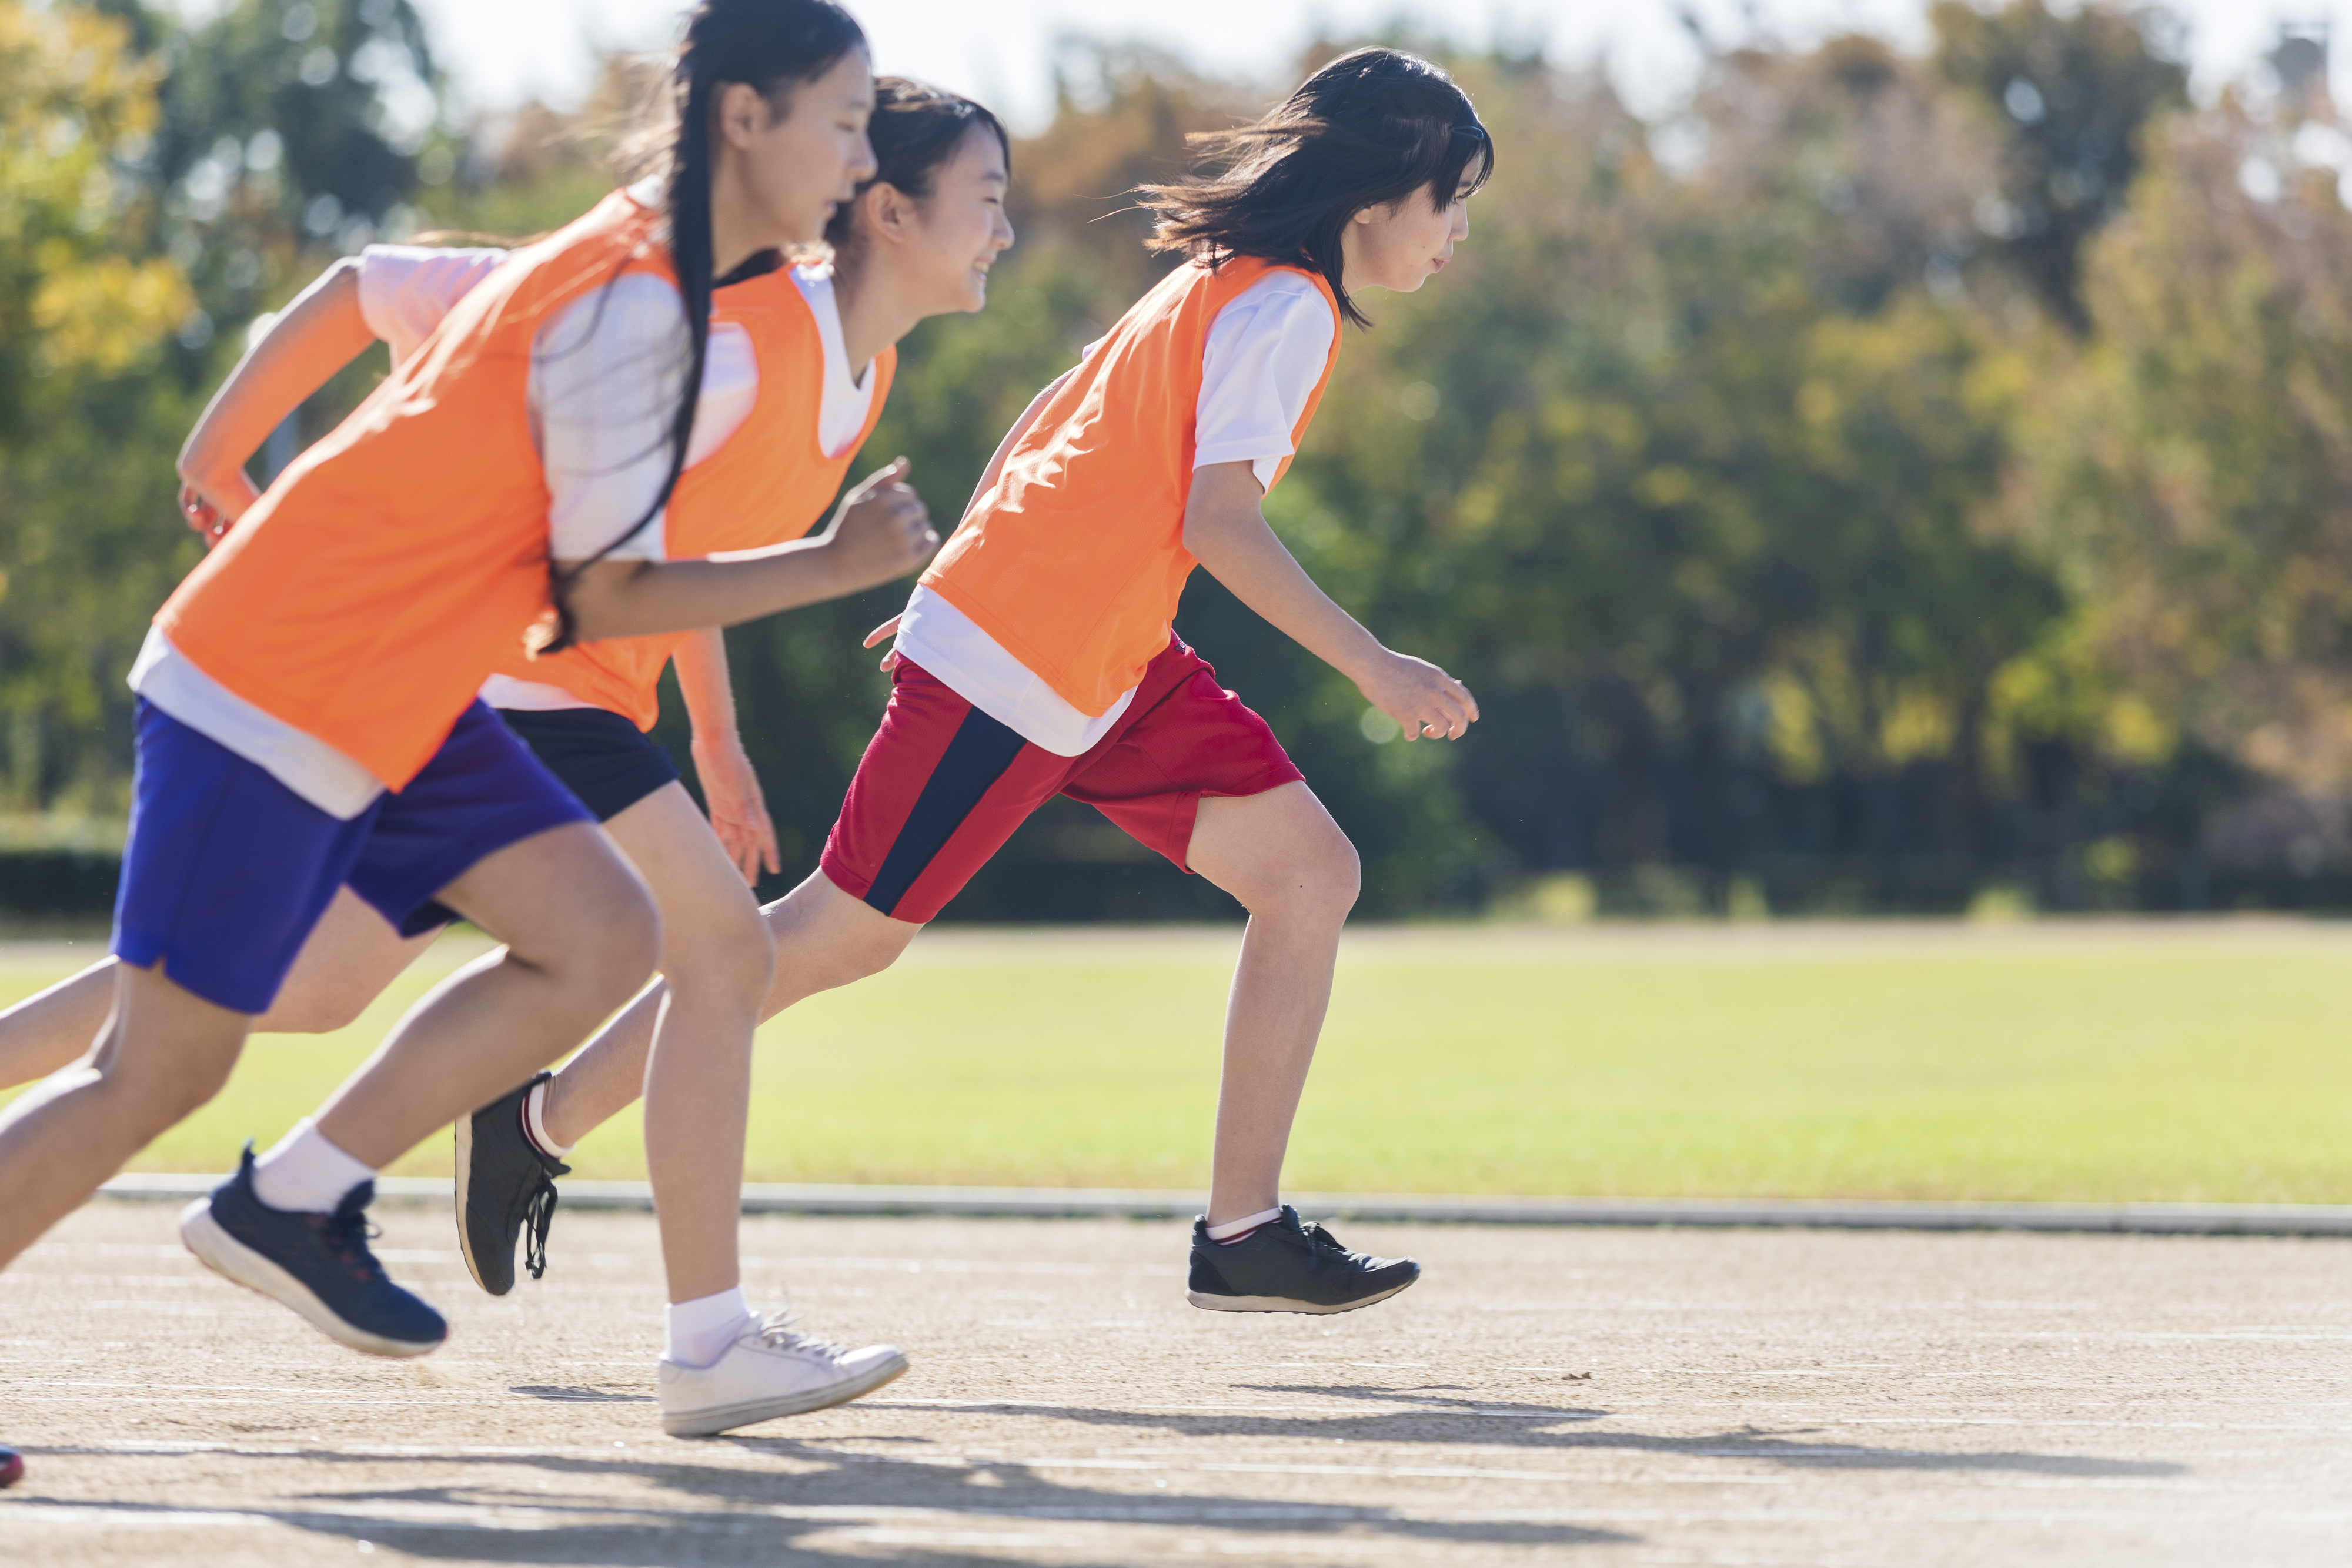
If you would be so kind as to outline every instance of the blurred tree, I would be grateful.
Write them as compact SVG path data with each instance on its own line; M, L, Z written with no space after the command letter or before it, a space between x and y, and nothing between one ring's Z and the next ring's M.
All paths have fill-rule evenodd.
M0 800L13 812L64 801L89 813L119 810L125 769L110 747L128 748L120 678L149 611L194 552L170 530L169 465L158 476L152 455L176 441L174 400L153 391L165 350L196 308L182 269L152 250L157 205L135 172L150 152L159 120L156 65L131 53L123 25L78 7L33 6L0 0L0 700L6 762ZM133 518L164 523L142 549L123 549Z
M2352 228L2334 164L2298 156L2332 152L2327 138L2294 137L2231 98L2159 137L2126 214L2094 247L2084 291L2094 340L2070 373L2051 382L2021 425L2025 454L2012 515L2065 571L2087 635L2107 659L2106 677L2147 705L2168 734L2181 729L2264 773L2324 796L2352 790Z
M2187 73L2178 56L2179 23L2168 11L2093 1L2056 13L2039 0L2016 0L1990 11L1959 0L1937 0L1929 14L1937 37L1934 65L1942 77L1969 94L2004 137L2001 191L1981 201L1977 224L2058 319L2078 333L2089 326L2081 291L2081 252L2090 235L2121 208L2142 158L2142 131L2161 114L2187 107Z
M2352 666L2340 642L2352 551L2333 538L2347 486L2346 214L2335 181L2352 147L2318 119L2269 124L2233 104L2185 121L2163 29L2147 13L2016 4L1990 13L1944 7L1932 58L1864 37L1723 54L1675 122L1645 126L1593 75L1507 52L1451 61L1495 131L1502 161L1454 266L1412 297L1372 295L1271 520L1320 580L1390 643L1444 661L1478 691L1487 718L1459 746L1402 745L1350 686L1198 575L1177 622L1280 732L1364 853L1367 915L1474 907L1535 873L1589 874L1606 909L1697 911L1764 892L1780 909L1956 908L1990 882L2053 905L2321 896L2328 882L2229 881L2202 851L2209 817L2246 799L2249 766L2335 790L2352 764ZM195 549L171 520L169 454L256 310L309 279L331 251L418 224L519 237L568 222L610 186L614 140L645 96L647 65L618 61L581 111L530 107L454 132L439 120L430 65L404 5L243 0L197 25L122 0L30 8L3 0L7 180L0 188L0 647L11 805L119 806L130 756L122 674L151 610ZM1013 150L1016 247L995 270L988 310L924 324L904 343L896 393L855 475L906 452L937 516L954 517L1006 423L1164 270L1126 193L1182 167L1184 134L1247 117L1276 92L1203 78L1151 52L1079 45L1063 57L1055 119ZM887 685L858 639L902 601L896 588L733 632L744 730L778 814L790 882L812 866ZM952 910L963 919L1199 915L1230 908L1075 807L1028 825ZM314 438L366 387L364 368L314 402L302 434ZM2124 221L2095 234L2147 155Z
M121 682L153 609L197 557L194 540L175 520L171 456L261 306L310 280L323 256L412 223L405 203L445 131L420 21L405 0L244 0L192 26L171 8L126 0L33 5L0 4L6 53L0 89L8 165L0 183L0 560L12 589L0 601L0 705L7 708L7 809L114 812L128 783L130 699ZM364 369L317 401L306 434L320 434L373 378Z

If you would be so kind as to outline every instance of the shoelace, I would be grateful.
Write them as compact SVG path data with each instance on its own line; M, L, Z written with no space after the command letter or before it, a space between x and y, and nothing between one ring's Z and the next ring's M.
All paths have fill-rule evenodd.
M320 1232L327 1245L349 1270L354 1279L362 1281L383 1276L381 1268L367 1243L383 1233L367 1218L363 1210L329 1214L320 1222Z
M547 1265L546 1244L558 1198L558 1192L552 1181L542 1171L526 1201L523 1213L524 1253L525 1267L533 1280L542 1279Z
M845 1354L845 1347L835 1342L821 1340L794 1330L792 1325L798 1321L796 1312L788 1307L766 1315L761 1321L760 1336L763 1343L779 1350L803 1350L829 1359Z
M1336 1236L1316 1221L1304 1221L1300 1227L1301 1232L1314 1248L1319 1250L1336 1253L1344 1258L1353 1257Z

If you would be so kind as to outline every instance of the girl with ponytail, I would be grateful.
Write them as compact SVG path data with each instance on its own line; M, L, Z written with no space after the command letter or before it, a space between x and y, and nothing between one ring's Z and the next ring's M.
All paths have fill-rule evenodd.
M660 183L615 193L581 219L489 266L350 419L282 473L164 606L137 665L139 768L113 945L113 1007L90 1055L0 1115L0 1264L13 1258L152 1137L211 1097L339 890L407 935L463 914L506 944L435 990L324 1107L182 1216L183 1239L214 1270L284 1302L338 1341L377 1355L424 1354L446 1333L439 1313L386 1279L365 1240L373 1172L564 1051L637 987L667 950L655 899L583 805L475 694L499 669L548 673L627 638L677 636L873 587L916 566L937 539L896 466L855 490L821 536L762 516L758 544L698 545L731 497L765 492L754 431L769 397L745 396L741 334L712 328L719 281L814 244L872 169L870 66L856 23L827 0L708 0L692 14L672 85L678 116ZM673 1303L739 1295L733 1245L750 1042L748 1028L665 1037L649 1073L648 1150L660 1198ZM664 1359L661 1400L666 1427L706 1432L854 1397L904 1370L895 1348L848 1351L751 1320L699 1365ZM666 841L718 865L738 903L699 928L751 934L730 946L737 1012L766 987L768 955L747 899L707 830Z
M1358 891L1356 853L1269 729L1170 628L1185 579L1202 565L1276 626L1342 671L1411 738L1460 738L1478 716L1469 691L1434 664L1387 649L1314 584L1265 526L1259 502L1286 469L1335 364L1342 324L1369 324L1357 298L1369 287L1410 293L1444 268L1467 231L1466 203L1492 171L1493 149L1465 93L1436 66L1394 50L1367 47L1333 61L1255 125L1207 141L1204 177L1143 193L1181 265L1032 403L1000 445L959 528L898 616L868 642L896 632L891 699L828 840L819 872L765 911L778 955L763 1015L888 967L1028 814L1057 793L1085 801L1182 870L1207 875L1250 911L1227 1016L1209 1208L1193 1230L1189 1300L1210 1311L1324 1312L1365 1307L1411 1285L1416 1263L1352 1253L1278 1200L1283 1155L1331 988L1339 929ZM613 1022L580 1060L627 1056L658 1014L658 986Z

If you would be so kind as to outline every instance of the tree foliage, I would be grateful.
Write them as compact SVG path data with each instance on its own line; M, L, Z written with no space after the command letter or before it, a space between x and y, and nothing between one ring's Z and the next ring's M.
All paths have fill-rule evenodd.
M2351 368L2349 140L2308 99L2242 95L2189 109L2169 20L2153 9L1939 5L1925 55L1864 37L1720 53L1685 111L1663 126L1634 117L1599 76L1507 51L1450 59L1494 130L1501 160L1454 266L1414 296L1373 295L1270 519L1317 577L1391 644L1443 661L1479 692L1486 720L1458 746L1403 745L1352 688L1198 575L1178 625L1270 719L1363 852L1370 913L1471 909L1568 875L1625 910L1956 908L1990 885L2059 906L2352 898L2352 808L2337 859L2280 852L2278 789L2352 800ZM32 7L0 1L0 675L10 810L119 810L129 756L123 672L151 609L195 555L170 513L170 452L253 318L341 250L422 225L520 237L567 222L608 186L605 153L646 82L644 64L616 60L588 106L447 125L431 58L406 0L240 0L197 25L136 0ZM1015 247L994 270L989 309L919 327L861 472L904 452L936 514L955 515L1011 418L1162 272L1127 192L1182 168L1185 135L1246 118L1285 84L1216 81L1145 49L1074 46L1054 117L1013 149ZM887 690L860 636L898 607L896 589L733 632L744 733L777 811L790 880L812 864ZM953 909L962 917L1201 915L1226 906L1075 806L1027 826ZM314 438L365 390L364 369L314 400L301 434Z

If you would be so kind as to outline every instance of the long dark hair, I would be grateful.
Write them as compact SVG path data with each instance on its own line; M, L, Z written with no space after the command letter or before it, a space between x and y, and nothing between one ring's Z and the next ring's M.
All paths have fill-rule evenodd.
M1011 162L1010 136L998 117L979 102L903 77L882 77L876 81L876 105L867 132L877 158L877 173L857 188L860 198L875 184L886 183L918 201L932 194L937 172L952 158L968 131L978 126L993 134L1004 150L1008 172ZM856 202L843 204L829 223L824 238L838 253L853 247Z
M1324 67L1275 110L1251 126L1187 138L1213 173L1179 183L1139 187L1139 204L1158 216L1152 249L1193 254L1213 266L1237 256L1307 264L1329 282L1343 317L1361 327L1370 324L1342 287L1342 234L1356 212L1423 193L1440 208L1450 204L1475 162L1474 191L1493 174L1494 145L1467 97L1443 68L1411 54L1375 46L1352 51Z
M857 22L833 0L701 0L690 15L675 63L662 89L664 116L676 116L665 148L658 145L651 172L666 175L667 239L688 329L690 348L684 388L668 432L670 455L667 476L653 503L632 527L567 573L551 564L554 625L537 653L558 652L574 640L567 591L580 573L648 528L668 503L686 465L706 364L714 277L711 125L717 97L727 84L744 82L760 91L775 112L783 113L791 87L822 77L867 40Z

